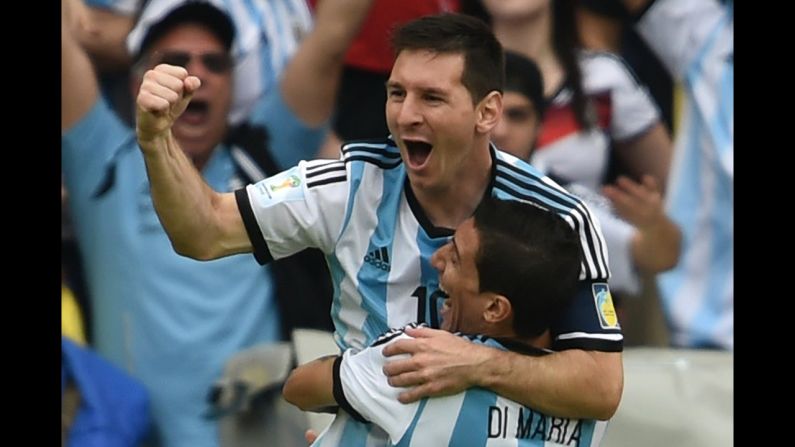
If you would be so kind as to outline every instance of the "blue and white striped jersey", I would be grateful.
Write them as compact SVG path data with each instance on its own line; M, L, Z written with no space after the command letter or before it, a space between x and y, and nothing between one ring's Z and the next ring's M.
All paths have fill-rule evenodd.
M319 437L313 445L317 447L367 445L413 446L508 446L512 447L537 446L598 446L607 426L607 421L585 420L552 417L502 397L484 388L472 388L452 396L425 399L409 404L401 404L397 398L402 389L390 386L383 371L386 359L382 353L384 347L402 338L411 338L400 329L386 334L369 347L359 352L348 350L334 364L334 396L340 408L333 422ZM543 351L523 345L501 341L482 336L466 336L475 343L531 355L544 355Z
M638 30L673 74L682 82L687 102L678 132L667 195L667 212L683 231L683 250L680 262L673 270L657 277L662 301L672 328L673 343L680 346L715 346L733 350L733 28L733 5L722 6L716 1L659 0L639 19Z
M236 124L242 121L251 113L258 101L271 89L277 86L278 79L290 58L296 51L302 38L312 29L312 17L305 0L206 0L229 14L235 27L235 38L231 52L235 58L233 104L230 114L230 122ZM138 22L128 36L127 45L130 52L134 54L140 46L147 29L175 7L185 2L185 0L150 0L144 9ZM103 0L121 5L130 0Z
M236 192L238 204L258 261L262 263L290 255L308 246L320 248L326 255L335 292L331 313L335 326L335 339L342 349L353 347L361 349L392 327L401 327L411 322L425 322L439 328L438 310L442 303L437 271L430 265L431 254L447 242L454 230L433 227L413 196L398 149L392 139L375 142L358 142L344 145L342 159L301 162L294 168ZM586 205L524 162L491 146L492 178L488 193L504 199L525 200L558 213L579 232L584 254L581 276L583 288L568 312L553 327L556 349L572 347L620 352L623 339L615 315L606 281L609 275L605 244L599 227Z

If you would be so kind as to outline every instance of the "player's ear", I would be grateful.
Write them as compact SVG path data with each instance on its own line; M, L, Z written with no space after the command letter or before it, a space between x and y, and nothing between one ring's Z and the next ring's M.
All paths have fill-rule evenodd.
M478 132L485 134L490 132L497 125L502 113L502 94L496 91L492 91L481 100L477 106L477 119L476 128Z
M488 302L483 314L483 317L486 322L494 324L505 321L512 317L512 308L511 303L505 296L497 294L491 294Z

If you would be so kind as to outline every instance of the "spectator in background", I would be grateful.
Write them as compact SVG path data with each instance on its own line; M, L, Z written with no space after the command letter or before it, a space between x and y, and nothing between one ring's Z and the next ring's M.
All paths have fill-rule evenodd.
M572 0L520 0L508 2L497 0L483 0L483 5L490 18L493 30L504 47L532 59L538 64L544 80L544 93L548 106L531 162L560 178L579 183L598 193L606 179L608 162L612 150L633 179L639 182L644 174L650 174L664 190L670 161L671 145L668 133L650 96L637 82L628 67L616 55L584 51L579 44Z
M278 85L278 79L303 38L312 29L312 16L305 0L207 0L230 16L237 36L231 50L234 61L234 72L235 87L229 120L234 125L245 122L257 103L272 88ZM164 17L167 12L189 0L86 0L87 8L77 1L78 17L84 17L76 28L76 36L91 57L94 64L101 74L100 79L103 93L116 111L128 124L133 125L133 102L129 90L129 70L133 56L139 52L141 42L149 27Z
M312 16L305 0L270 0L262 1L240 0L209 0L213 5L226 12L230 17L234 26L236 38L231 49L231 54L234 61L234 89L231 110L229 114L230 123L239 124L251 115L259 101L273 88L278 88L279 78L302 41L313 27ZM132 55L138 53L148 29L169 11L187 0L149 0L141 13L140 18L126 40L127 48Z
M169 445L213 446L218 444L216 425L201 416L207 408L204 398L215 378L220 376L223 363L234 353L259 343L282 340L293 323L283 319L285 306L322 301L319 291L306 297L301 288L320 284L322 279L286 284L277 281L278 264L262 269L244 255L204 264L175 254L153 208L143 160L132 129L124 125L99 94L92 65L71 31L70 0L64 0L62 30L62 163L76 233L84 261L92 301L95 344L99 353L143 382L150 393L157 437L154 442ZM175 136L206 180L216 189L229 191L313 154L322 139L333 104L344 52L364 17L371 1L327 0L318 11L316 26L303 42L277 87L271 89L251 114L253 123L265 128L247 126L247 132L231 133L228 122L234 87L231 54L235 29L226 13L205 2L187 2L170 11L162 20L149 27L135 60L131 89L137 90L145 70L163 62L187 66L204 81L193 102L175 128Z
M733 349L733 30L733 2L670 0L623 0L635 22L637 30L683 88L686 104L677 127L677 144L667 195L666 211L683 230L683 257L675 269L658 277L658 285L675 347Z
M607 185L604 190L615 206L610 206L607 200L585 187L576 183L560 183L565 188L585 201L597 216L607 243L611 273L610 283L611 289L636 295L640 290L639 273L655 274L672 268L678 260L681 237L681 231L664 213L661 195L652 177L645 174L642 184L625 177L620 178L616 185ZM534 145L545 110L541 75L535 63L517 53L506 51L505 62L505 74L506 78L502 119L494 129L492 139L499 148L524 160L530 159L534 150Z

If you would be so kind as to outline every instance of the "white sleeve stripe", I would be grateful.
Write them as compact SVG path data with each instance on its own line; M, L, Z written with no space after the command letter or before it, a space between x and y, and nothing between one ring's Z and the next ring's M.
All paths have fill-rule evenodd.
M563 340L579 338L598 339L615 341L619 341L623 340L623 335L619 333L620 334L599 334L580 332L572 332L572 333L559 334L556 338L560 340Z
M306 172L309 173L314 173L314 172L326 169L326 168L339 167L344 169L345 165L343 161L339 160L327 161L329 160L314 160L306 163Z
M321 169L317 169L310 171L308 168L306 171L306 179L313 179L320 176L321 178L324 174L327 176L331 173L342 171L346 171L346 168L344 164L339 164L341 165L336 165L328 167Z

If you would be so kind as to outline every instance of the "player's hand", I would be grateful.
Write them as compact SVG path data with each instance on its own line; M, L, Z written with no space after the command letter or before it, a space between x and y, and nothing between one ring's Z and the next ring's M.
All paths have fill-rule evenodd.
M136 126L138 140L143 149L156 139L166 137L176 119L184 112L194 93L202 84L198 77L189 75L184 67L161 64L146 72L136 100L137 107Z
M423 327L419 328L407 328L406 333L415 338L398 340L384 348L383 352L386 357L402 354L410 354L410 358L388 361L382 370L388 377L389 384L396 387L413 387L401 393L398 400L403 403L410 403L425 397L450 395L458 393L477 384L480 367L488 361L490 348L479 346L446 331Z
M638 183L624 176L620 176L614 185L607 185L603 187L603 194L611 200L617 214L640 229L654 226L664 218L664 210L662 196L656 181L651 175L643 175L642 183Z

